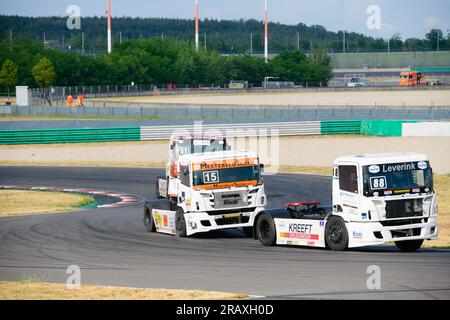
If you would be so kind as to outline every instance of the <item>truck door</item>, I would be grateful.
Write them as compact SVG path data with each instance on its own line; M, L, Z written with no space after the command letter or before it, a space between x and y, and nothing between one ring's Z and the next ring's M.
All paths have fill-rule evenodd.
M358 173L358 169L356 165L338 165L339 181L339 191L337 196L340 201L337 201L340 203L334 203L340 206L340 208L344 213L348 213L352 215L359 215L359 198Z

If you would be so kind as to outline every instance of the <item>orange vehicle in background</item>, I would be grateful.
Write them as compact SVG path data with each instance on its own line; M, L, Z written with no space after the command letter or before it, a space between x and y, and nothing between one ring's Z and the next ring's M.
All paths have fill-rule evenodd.
M400 75L400 86L426 86L428 85L427 78L419 72L415 71L409 71L407 72L402 72Z

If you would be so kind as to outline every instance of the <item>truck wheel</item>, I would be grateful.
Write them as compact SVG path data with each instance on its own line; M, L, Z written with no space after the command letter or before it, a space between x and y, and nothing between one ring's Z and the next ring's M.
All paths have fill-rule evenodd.
M154 222L153 217L151 213L152 211L152 207L150 203L146 203L144 207L144 223L147 231L150 232L156 232L156 227Z
M244 233L246 237L251 238L253 238L253 227L244 227L242 228Z
M349 241L347 229L344 222L341 218L336 216L332 216L328 221L326 225L325 232L325 237L326 245L333 251L345 251L348 247L348 241Z
M186 224L184 213L183 209L179 207L176 211L176 235L179 237L183 238L187 237Z
M422 245L424 241L425 240L410 240L408 241L401 241L395 242L396 245L401 251L406 252L413 252L419 249Z
M262 214L257 221L256 230L257 237L263 246L274 246L276 242L276 228L273 220L272 217L267 214Z

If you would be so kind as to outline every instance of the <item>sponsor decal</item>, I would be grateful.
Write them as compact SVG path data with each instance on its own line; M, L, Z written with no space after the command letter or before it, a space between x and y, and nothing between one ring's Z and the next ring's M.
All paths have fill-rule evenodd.
M309 241L307 242L307 246L315 246L315 242Z
M418 168L422 170L428 169L426 168L428 167L427 163L428 162L422 161L418 163Z
M156 226L161 227L162 225L162 219L161 215L157 212L154 211L153 215Z
M237 218L241 216L241 214L237 213L235 214L228 214L221 216L224 218Z
M367 219L367 213L361 213L362 220L363 219Z
M289 232L304 233L311 233L312 225L310 224L302 224L293 223L289 224Z
M320 227L324 227L325 225L325 221L321 220L323 221L320 221Z
M319 240L319 235L317 234L305 234L297 233L285 232L281 232L280 235L281 238L295 239L310 240Z
M256 163L258 163L257 159L253 158L247 158L245 159L235 159L219 161L207 161L193 164L194 171L212 170L217 169L235 168L248 166L252 166ZM195 168L199 168L198 170Z
M232 182L226 183L222 183L202 185L197 187L201 190L202 190L225 189L234 187L237 188L244 187L255 186L259 185L257 180L250 180L248 181Z
M374 165L370 166L368 170L369 170L370 173L375 174L376 174L380 172L380 167L377 165Z
M421 161L419 162L410 162L402 163L388 164L378 165L379 166L381 170L380 171L384 173L399 172L403 171L424 170L428 168L428 163L425 161ZM372 172L371 169L377 165L374 165L369 167L369 169L368 169L370 173L379 173L377 172Z
M363 233L355 231L353 231L352 237L358 239L362 239L363 237Z
M167 227L168 225L168 216L166 215L163 216L163 221L164 227Z
M281 232L279 237L291 239L314 240L319 240L319 235L317 234L312 234L312 224L290 223L288 227L288 232Z

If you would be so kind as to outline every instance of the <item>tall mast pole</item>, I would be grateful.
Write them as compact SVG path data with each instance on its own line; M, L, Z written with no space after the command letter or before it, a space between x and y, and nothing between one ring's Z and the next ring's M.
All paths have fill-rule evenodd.
M108 53L111 53L112 51L112 43L111 26L111 1L109 0L107 2L107 13L108 17L107 18L108 28L107 32L109 33L107 35L108 39Z
M268 9L267 0L265 0L265 34L264 49L264 53L265 61L268 62Z
M196 0L196 4L195 21L195 42L196 50L200 49L199 48L199 13L198 4L198 0Z

